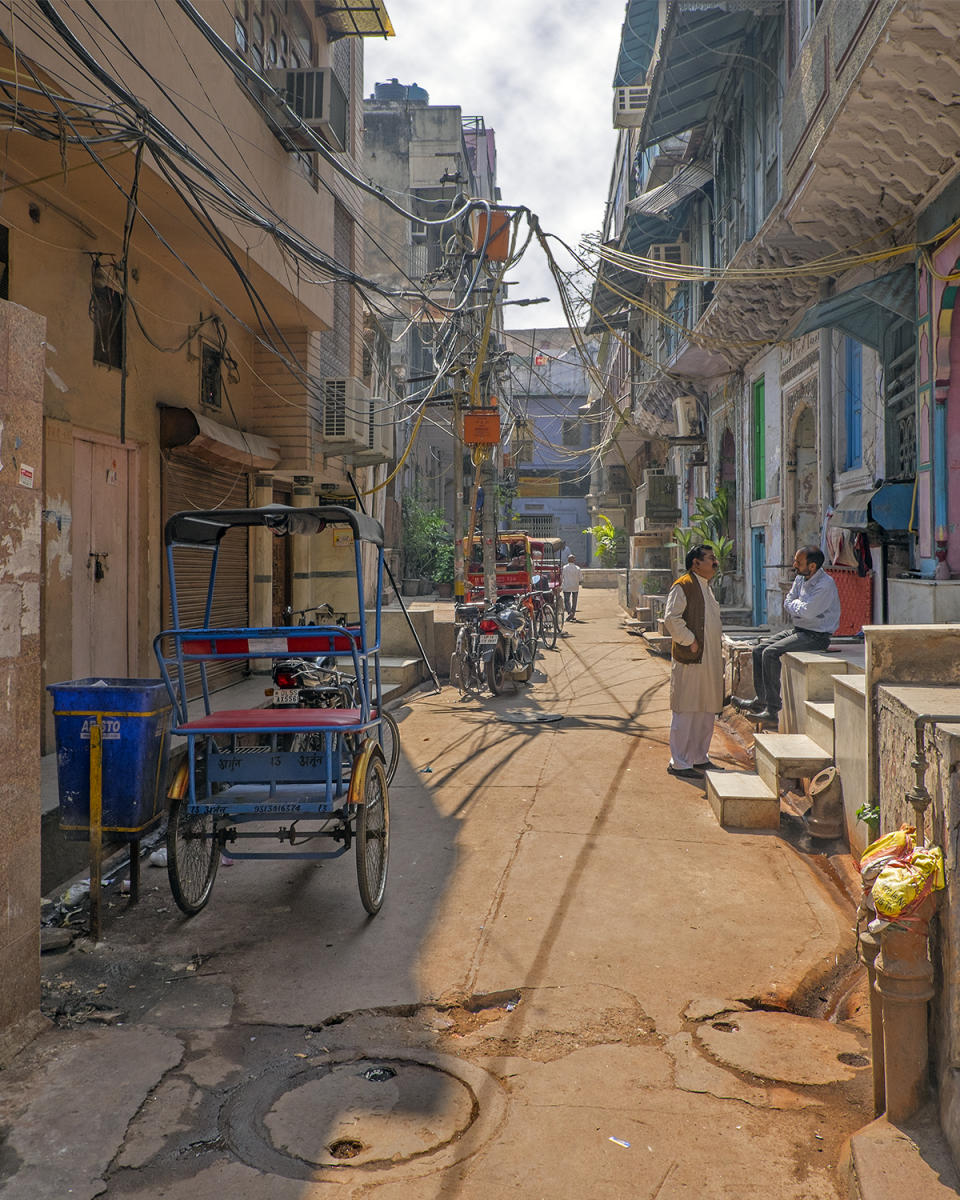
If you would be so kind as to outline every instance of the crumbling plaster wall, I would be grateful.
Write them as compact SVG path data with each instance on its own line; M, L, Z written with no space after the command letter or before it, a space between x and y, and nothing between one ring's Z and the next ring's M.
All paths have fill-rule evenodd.
M40 764L40 612L42 475L42 411L46 323L43 317L17 305L0 301L0 583L0 755L5 767L0 784L0 1064L30 1038L39 1026Z

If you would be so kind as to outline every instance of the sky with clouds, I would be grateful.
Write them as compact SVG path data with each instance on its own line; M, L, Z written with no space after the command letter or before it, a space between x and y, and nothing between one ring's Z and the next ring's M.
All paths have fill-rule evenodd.
M540 216L542 228L576 246L583 234L601 228L616 140L611 118L613 78L625 8L624 0L537 0L385 0L397 37L387 40L365 39L365 95L371 95L374 84L395 77L405 84L416 82L429 92L431 104L458 104L466 115L480 115L496 133L498 177L504 203L526 205ZM519 282L510 292L512 298L549 296L552 303L505 309L508 328L551 327L565 322L542 252L533 245L509 277Z

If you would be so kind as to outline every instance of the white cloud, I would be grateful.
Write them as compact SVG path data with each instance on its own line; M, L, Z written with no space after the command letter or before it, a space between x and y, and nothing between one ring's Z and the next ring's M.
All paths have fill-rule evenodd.
M582 0L557 0L550 6L528 0L488 0L481 6L470 0L386 0L397 38L365 41L365 91L369 96L375 83L396 77L403 83L417 83L429 92L431 104L458 104L466 115L480 115L496 133L499 183L505 203L526 205L540 216L542 228L575 246L583 233L601 228L616 137L611 122L612 84L624 11L622 0L583 5ZM562 325L563 315L541 252L533 245L510 276L519 281L512 297L550 295L552 304L508 309L511 327Z

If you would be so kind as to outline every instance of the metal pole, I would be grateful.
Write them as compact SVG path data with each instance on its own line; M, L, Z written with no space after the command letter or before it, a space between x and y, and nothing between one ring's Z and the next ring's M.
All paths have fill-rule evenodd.
M421 658L429 671L438 694L441 690L441 686L435 671L426 654L420 638L407 610L391 569L385 558L383 564L391 584L395 592L402 611L419 650ZM347 472L347 477L362 513L366 514L366 510L360 493L351 472ZM364 614L360 614L362 620Z
M453 394L453 469L454 491L453 503L454 519L454 591L455 603L463 602L465 589L465 570L463 540L464 532L463 489L463 443L462 398L458 388Z
M101 885L102 863L102 714L97 714L95 723L91 722L89 726L90 743L89 802L90 892L90 935L94 943L99 942L101 937Z

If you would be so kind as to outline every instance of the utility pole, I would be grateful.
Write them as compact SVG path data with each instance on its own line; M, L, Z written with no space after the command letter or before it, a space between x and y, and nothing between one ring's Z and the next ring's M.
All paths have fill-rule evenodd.
M453 397L453 470L454 492L453 503L454 521L454 595L455 605L464 600L465 586L464 535L463 493L464 482L463 475L463 441L462 396L459 379L454 386Z
M495 489L496 475L494 454L496 449L490 447L489 452L482 460L481 464L477 469L483 491L482 529L484 586L485 600L488 605L493 604L497 598L496 573L496 548L497 519Z

